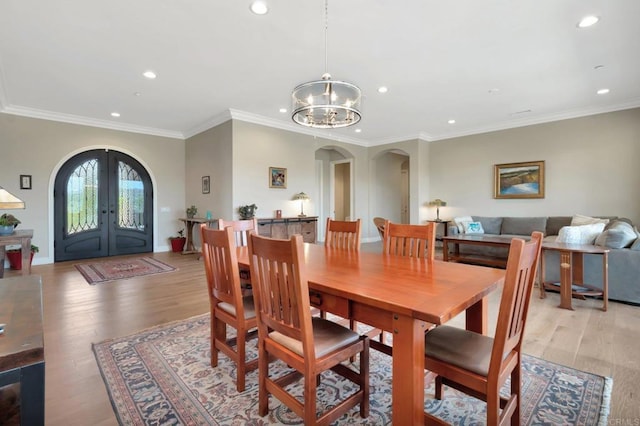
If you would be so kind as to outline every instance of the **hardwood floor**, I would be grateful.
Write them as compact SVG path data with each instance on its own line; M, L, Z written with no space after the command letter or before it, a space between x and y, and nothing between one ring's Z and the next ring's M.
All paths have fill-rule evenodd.
M170 253L153 253L153 257L177 267L178 271L89 286L71 262L34 266L31 273L42 276L43 285L46 374L46 423L52 425L111 425L117 423L91 348L92 343L133 333L152 326L204 313L209 310L203 265L195 256ZM551 293L542 301L535 288L525 335L524 352L554 362L598 374L613 377L614 381L609 424L640 424L640 362L640 307L611 302L608 312L601 312L601 300L574 301L575 311L558 309L559 294ZM491 316L490 329L495 328L495 318L499 297L497 293L491 296L490 308ZM454 318L453 324L463 325L463 318ZM6 276L16 276L17 271L6 271Z

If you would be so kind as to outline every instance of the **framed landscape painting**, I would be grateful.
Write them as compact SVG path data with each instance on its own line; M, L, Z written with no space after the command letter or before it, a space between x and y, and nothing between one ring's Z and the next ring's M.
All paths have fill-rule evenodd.
M531 162L526 162L502 164L498 164L494 165L494 198L501 199L544 198L545 190L544 168L545 166L544 161L535 161Z
M269 167L269 188L278 188L287 189L287 169L279 167Z

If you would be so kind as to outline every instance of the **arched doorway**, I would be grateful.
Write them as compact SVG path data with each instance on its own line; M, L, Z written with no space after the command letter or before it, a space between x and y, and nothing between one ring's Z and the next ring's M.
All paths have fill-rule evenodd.
M56 175L54 187L54 261L61 261L148 252L153 251L153 190L150 177L145 168L135 159L123 153L111 150L98 149L84 152L77 155L65 162Z

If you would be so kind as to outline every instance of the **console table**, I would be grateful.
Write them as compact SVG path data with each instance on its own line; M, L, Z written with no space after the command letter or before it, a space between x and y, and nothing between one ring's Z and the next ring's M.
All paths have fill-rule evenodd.
M4 275L5 246L18 244L21 245L22 257L22 275L27 275L31 273L31 240L33 236L33 230L28 229L26 230L16 230L13 234L0 236L0 277L1 279Z
M196 217L192 218L179 218L179 220L183 221L185 225L186 231L186 242L185 247L182 254L188 254L199 253L194 244L193 229L196 224L209 223L209 224L217 221L217 219L213 219L199 218Z
M8 278L0 280L0 323L5 324L4 333L0 335L0 386L16 383L20 383L20 420L22 425L44 425L45 411L45 369L42 315L42 288L40 276L31 275Z
M274 238L288 239L295 234L301 234L305 243L315 243L317 238L317 216L306 216L304 217L272 218L265 218L257 219L258 223L258 235Z
M542 243L540 298L545 298L545 289L558 290L559 285L561 301L559 307L566 309L573 310L572 305L572 298L575 297L585 300L585 296L602 296L603 300L603 305L602 310L607 312L608 304L608 254L610 249L603 247L592 245L581 245L557 243ZM602 271L603 275L602 280L602 288L595 287L584 283L583 278L584 254L601 255L603 260ZM560 283L545 281L546 269L544 251L558 251L560 254Z

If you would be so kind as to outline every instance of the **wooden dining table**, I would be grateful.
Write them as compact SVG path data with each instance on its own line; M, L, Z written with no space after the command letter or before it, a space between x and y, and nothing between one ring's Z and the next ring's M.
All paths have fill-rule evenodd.
M311 300L313 305L323 310L393 333L392 372L392 417L394 425L423 424L424 398L424 334L431 324L441 325L466 310L466 329L486 334L488 326L488 304L486 296L500 286L504 278L505 271L488 267L394 256L377 253L344 251L326 248L322 245L305 244L304 250ZM249 267L248 247L238 247L238 261L241 266Z

